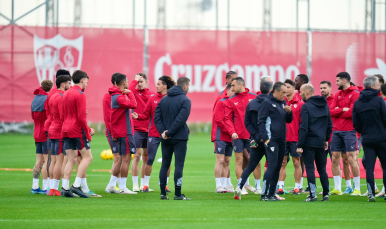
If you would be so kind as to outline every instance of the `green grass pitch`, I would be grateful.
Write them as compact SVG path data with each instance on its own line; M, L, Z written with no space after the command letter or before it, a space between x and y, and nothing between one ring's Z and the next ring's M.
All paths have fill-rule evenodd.
M0 170L0 228L135 228L250 228L254 227L269 228L385 228L386 220L385 216L386 203L382 198L378 198L376 203L368 203L366 197L340 196L331 196L330 202L305 203L306 193L298 196L284 195L287 200L280 202L260 202L258 195L251 194L247 196L243 196L241 201L233 200L233 194L215 194L214 168L215 158L213 151L213 145L208 134L197 134L190 137L184 172L182 193L193 199L189 201L163 201L159 200L160 193L158 183L158 176L161 163L155 162L150 185L156 192L133 195L105 194L104 190L111 175L107 172L93 172L94 169L111 169L112 160L105 161L100 158L100 151L110 148L104 135L95 135L91 144L94 159L90 166L87 176L90 189L104 197L100 198L90 198L86 199L78 198L69 199L61 197L51 197L43 195L30 195L30 191L32 183L32 172ZM0 168L33 168L35 160L35 149L33 137L29 135L20 135L2 134L0 138ZM292 161L287 167L287 177L285 185L287 189L292 189L294 182ZM231 170L232 183L236 186L236 179L234 173L234 160L232 157ZM168 187L174 192L173 177L173 165ZM362 193L366 191L365 180L361 180ZM132 188L131 175L129 173L128 188ZM322 190L317 178L318 192ZM377 180L378 188L381 188L381 180ZM162 157L159 150L157 158ZM250 184L254 184L253 175ZM73 173L71 184L76 174ZM342 189L346 188L343 183Z

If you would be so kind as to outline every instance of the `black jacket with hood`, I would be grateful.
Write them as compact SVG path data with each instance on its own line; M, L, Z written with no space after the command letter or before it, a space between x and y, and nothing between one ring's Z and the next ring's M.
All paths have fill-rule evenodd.
M258 111L262 102L268 97L268 94L259 94L257 97L249 102L246 108L245 117L244 123L245 123L246 128L250 134L252 139L255 140L256 144L259 144L261 138L259 134L258 125Z

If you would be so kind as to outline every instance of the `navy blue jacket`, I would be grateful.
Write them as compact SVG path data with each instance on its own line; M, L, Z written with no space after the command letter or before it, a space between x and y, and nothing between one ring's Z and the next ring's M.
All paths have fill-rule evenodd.
M160 135L167 129L166 136L172 139L181 140L188 140L189 134L189 130L186 122L190 114L191 106L191 101L186 95L185 91L179 86L173 86L168 90L167 94L158 104L155 110L154 117L154 122L157 129Z
M264 142L269 139L276 142L286 142L286 123L291 123L293 118L292 112L288 113L284 110L284 106L286 106L286 100L280 101L275 98L271 92L266 100L264 100L260 106L258 114L258 125L259 133L261 138Z
M249 102L246 108L245 117L244 123L245 123L246 128L250 134L252 139L255 140L256 144L259 144L261 138L259 134L258 125L258 111L261 104L268 96L267 94L259 94L257 97Z
M378 96L380 90L370 89L364 89L360 94L359 98L354 104L352 114L353 121L353 125L356 131L361 134L362 138L362 143L370 143L384 141L386 138L386 106L383 99Z
M324 148L326 141L329 141L331 134L333 126L332 125L331 117L329 107L326 98L322 96L313 96L308 98L306 102L302 105L300 116L301 121L299 127L299 137L297 145L297 148L303 148L305 145L311 147L320 148Z

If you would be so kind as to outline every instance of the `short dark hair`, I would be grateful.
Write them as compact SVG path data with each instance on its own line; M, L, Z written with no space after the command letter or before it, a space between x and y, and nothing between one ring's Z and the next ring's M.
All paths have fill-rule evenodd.
M380 74L374 74L374 76L378 77L380 83L384 84L384 77Z
M284 82L284 84L289 84L293 87L295 87L295 82L290 79L286 79Z
M381 87L381 92L385 97L386 95L386 84L382 84Z
M60 75L56 77L56 87L59 89L62 83L67 83L65 82L71 81L71 79L69 75Z
M182 87L189 84L190 80L190 79L184 76L183 76L179 78L178 77L177 84L178 86Z
M138 73L136 74L142 76L146 81L147 79L147 77L145 73Z
M338 73L336 77L338 77L342 79L346 79L349 83L351 79L351 78L349 74L350 73L345 72L342 72Z
M280 92L281 91L281 87L284 86L285 86L285 84L279 81L277 82L273 85L273 92L277 91Z
M121 74L119 73L114 73L111 78L111 81L114 86L116 83L116 79L115 81L116 74Z
M352 86L356 86L356 84L350 81L350 85Z
M322 84L327 84L330 88L331 86L331 82L327 81L323 81L319 83Z
M237 75L237 72L233 71L228 71L226 74L226 79L230 78L232 75Z
M229 90L231 89L231 85L233 84L229 83L226 85L226 89Z
M114 73L115 75L115 82L117 86L119 86L127 79L126 75L125 75L121 73Z
M71 77L70 72L68 70L64 69L59 69L58 71L57 69L56 76L57 77L61 75L66 75L70 76L71 79Z
M308 83L309 81L309 77L305 74L300 74L296 75L305 83Z
M241 85L245 86L245 82L243 78L241 77L236 77L231 80L233 81L235 81L239 84L243 84Z
M161 76L158 80L159 80L164 84L162 85L167 85L167 89L169 89L176 84L174 80L174 79L169 76L165 75Z
M72 78L75 85L76 84L80 83L80 81L84 78L88 78L89 80L89 78L86 72L80 70L76 70L73 74Z
M45 92L49 92L51 89L53 85L53 82L50 80L46 79L42 81L41 84L42 88Z
M266 81L264 82L260 85L260 92L263 94L267 94L271 91L273 84L274 83Z

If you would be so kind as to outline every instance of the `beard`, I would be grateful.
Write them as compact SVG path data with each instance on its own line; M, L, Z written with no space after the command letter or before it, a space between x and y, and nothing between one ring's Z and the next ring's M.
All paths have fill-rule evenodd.
M343 90L343 85L340 85L338 88L338 90Z

